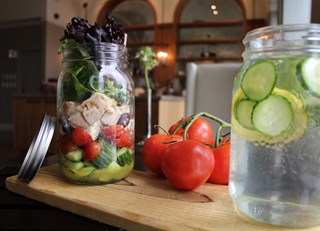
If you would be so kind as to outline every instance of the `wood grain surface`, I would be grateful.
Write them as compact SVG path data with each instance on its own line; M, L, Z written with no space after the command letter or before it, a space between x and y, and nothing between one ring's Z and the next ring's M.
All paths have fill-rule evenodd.
M234 207L228 192L228 187L219 185L206 184L192 191L180 191L175 189L164 179L147 172L134 171L130 176L123 180L114 184L98 185L78 185L67 182L60 176L57 164L41 168L36 176L29 184L19 181L15 175L6 179L6 185L7 189L16 193L47 204L100 222L129 230L172 230L177 231L181 230L186 231L190 230L239 231L246 231L257 230L261 231L278 230L284 231L292 229L280 228L259 223L248 219L239 213ZM320 226L307 229L294 229L295 230L320 231Z

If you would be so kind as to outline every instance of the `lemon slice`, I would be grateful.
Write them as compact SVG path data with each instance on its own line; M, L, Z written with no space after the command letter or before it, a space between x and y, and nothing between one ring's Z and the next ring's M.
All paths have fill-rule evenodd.
M307 126L308 118L305 105L297 96L290 92L286 90L276 88L272 91L271 95L278 95L284 97L290 104L292 108L293 114L292 122L289 130L276 136L269 136L266 134L262 133L255 129L252 129L252 127L249 129L241 125L235 116L235 108L240 101L246 99L246 96L240 88L234 95L232 101L232 108L231 129L233 133L249 141L256 142L260 145L280 144L287 144L297 139L302 136Z

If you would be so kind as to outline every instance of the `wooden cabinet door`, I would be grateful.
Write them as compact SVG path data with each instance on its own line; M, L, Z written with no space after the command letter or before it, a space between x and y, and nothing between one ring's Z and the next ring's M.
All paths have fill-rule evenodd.
M56 104L55 100L34 99L18 98L14 98L13 103L13 111L14 133L14 148L20 152L22 157L24 157L33 139L38 133L43 117L46 113L50 115L55 116ZM54 154L56 151L56 134L55 134L48 151L48 155Z

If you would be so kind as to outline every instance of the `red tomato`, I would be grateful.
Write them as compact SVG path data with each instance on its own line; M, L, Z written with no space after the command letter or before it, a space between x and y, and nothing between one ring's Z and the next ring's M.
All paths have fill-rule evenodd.
M94 141L90 143L85 146L84 151L84 159L87 161L93 160L94 159L100 154L101 150L101 146L100 142L96 141Z
M163 154L161 163L161 167L165 176L172 185L177 188L183 190L190 190L194 189L203 184L207 181L211 174L215 166L215 162L214 157L210 148L203 144L199 142L192 140L184 140L173 144L168 147Z
M66 154L77 149L78 147L77 145L72 142L72 139L71 134L66 134L62 136L61 135L60 149L63 154Z
M101 133L104 138L115 143L117 147L127 147L132 148L133 146L134 141L133 137L130 133L130 131L125 129L123 125L108 125L110 126L106 126L101 129Z
M125 130L116 142L117 147L127 147L132 148L133 146L134 140L132 136L129 131L130 130Z
M227 185L229 181L229 177L230 159L230 142L224 143L225 142L221 143L219 147L212 149L213 155L214 153L215 163L215 167L211 175L207 181L211 183Z
M123 132L125 131L124 126L120 125L108 125L110 126L106 126L102 128L101 129L101 133L104 138L111 141L115 141L115 140L119 139Z
M174 124L170 126L169 131L168 129L169 134L173 134L174 130L181 122L186 120L188 118L185 118L181 119ZM179 127L175 133L176 134L181 134L183 135L184 128L183 127Z
M187 135L187 139L192 140L193 140L208 144L212 144L213 142L213 132L211 124L206 120L199 117L192 123L192 124L188 130ZM183 136L183 133L187 124L184 124L183 127L179 128L178 129L175 134L177 134ZM182 120L179 120L178 122L173 125L169 128L169 133L172 134L174 130L177 126ZM187 119L182 119L185 120Z
M155 134L153 135L147 139L143 147L142 154L144 165L151 171L157 174L162 175L163 173L161 167L161 159L164 152L170 145L169 142L180 141L184 138L178 135L170 135L170 136L163 134Z
M79 146L84 146L92 142L92 138L90 134L88 132L81 128L74 128L71 134L72 134L72 139L73 143Z

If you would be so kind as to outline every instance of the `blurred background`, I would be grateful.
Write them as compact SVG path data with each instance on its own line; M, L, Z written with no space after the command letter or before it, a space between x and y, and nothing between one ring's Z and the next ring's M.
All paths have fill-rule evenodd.
M160 0L0 0L0 7L0 112L0 158L5 162L9 160L21 160L39 126L40 121L45 112L55 116L56 105L55 101L56 83L61 67L62 56L58 54L59 40L63 35L65 27L72 17L78 16L87 20L91 23L103 24L106 13L123 23L128 34L127 46L129 53L130 68L136 87L142 91L137 91L136 109L142 114L136 114L136 119L143 121L144 113L143 95L144 79L138 60L134 57L138 51L145 46L150 46L154 49L160 64L151 72L152 86L155 97L153 101L153 124L170 124L185 113L186 64L190 62L203 63L242 62L241 54L243 50L242 40L247 32L253 29L269 25L293 23L320 23L320 0ZM146 130L143 123L136 128L136 134L141 135ZM50 152L54 153L55 147L51 147ZM170 120L166 115L171 112Z

